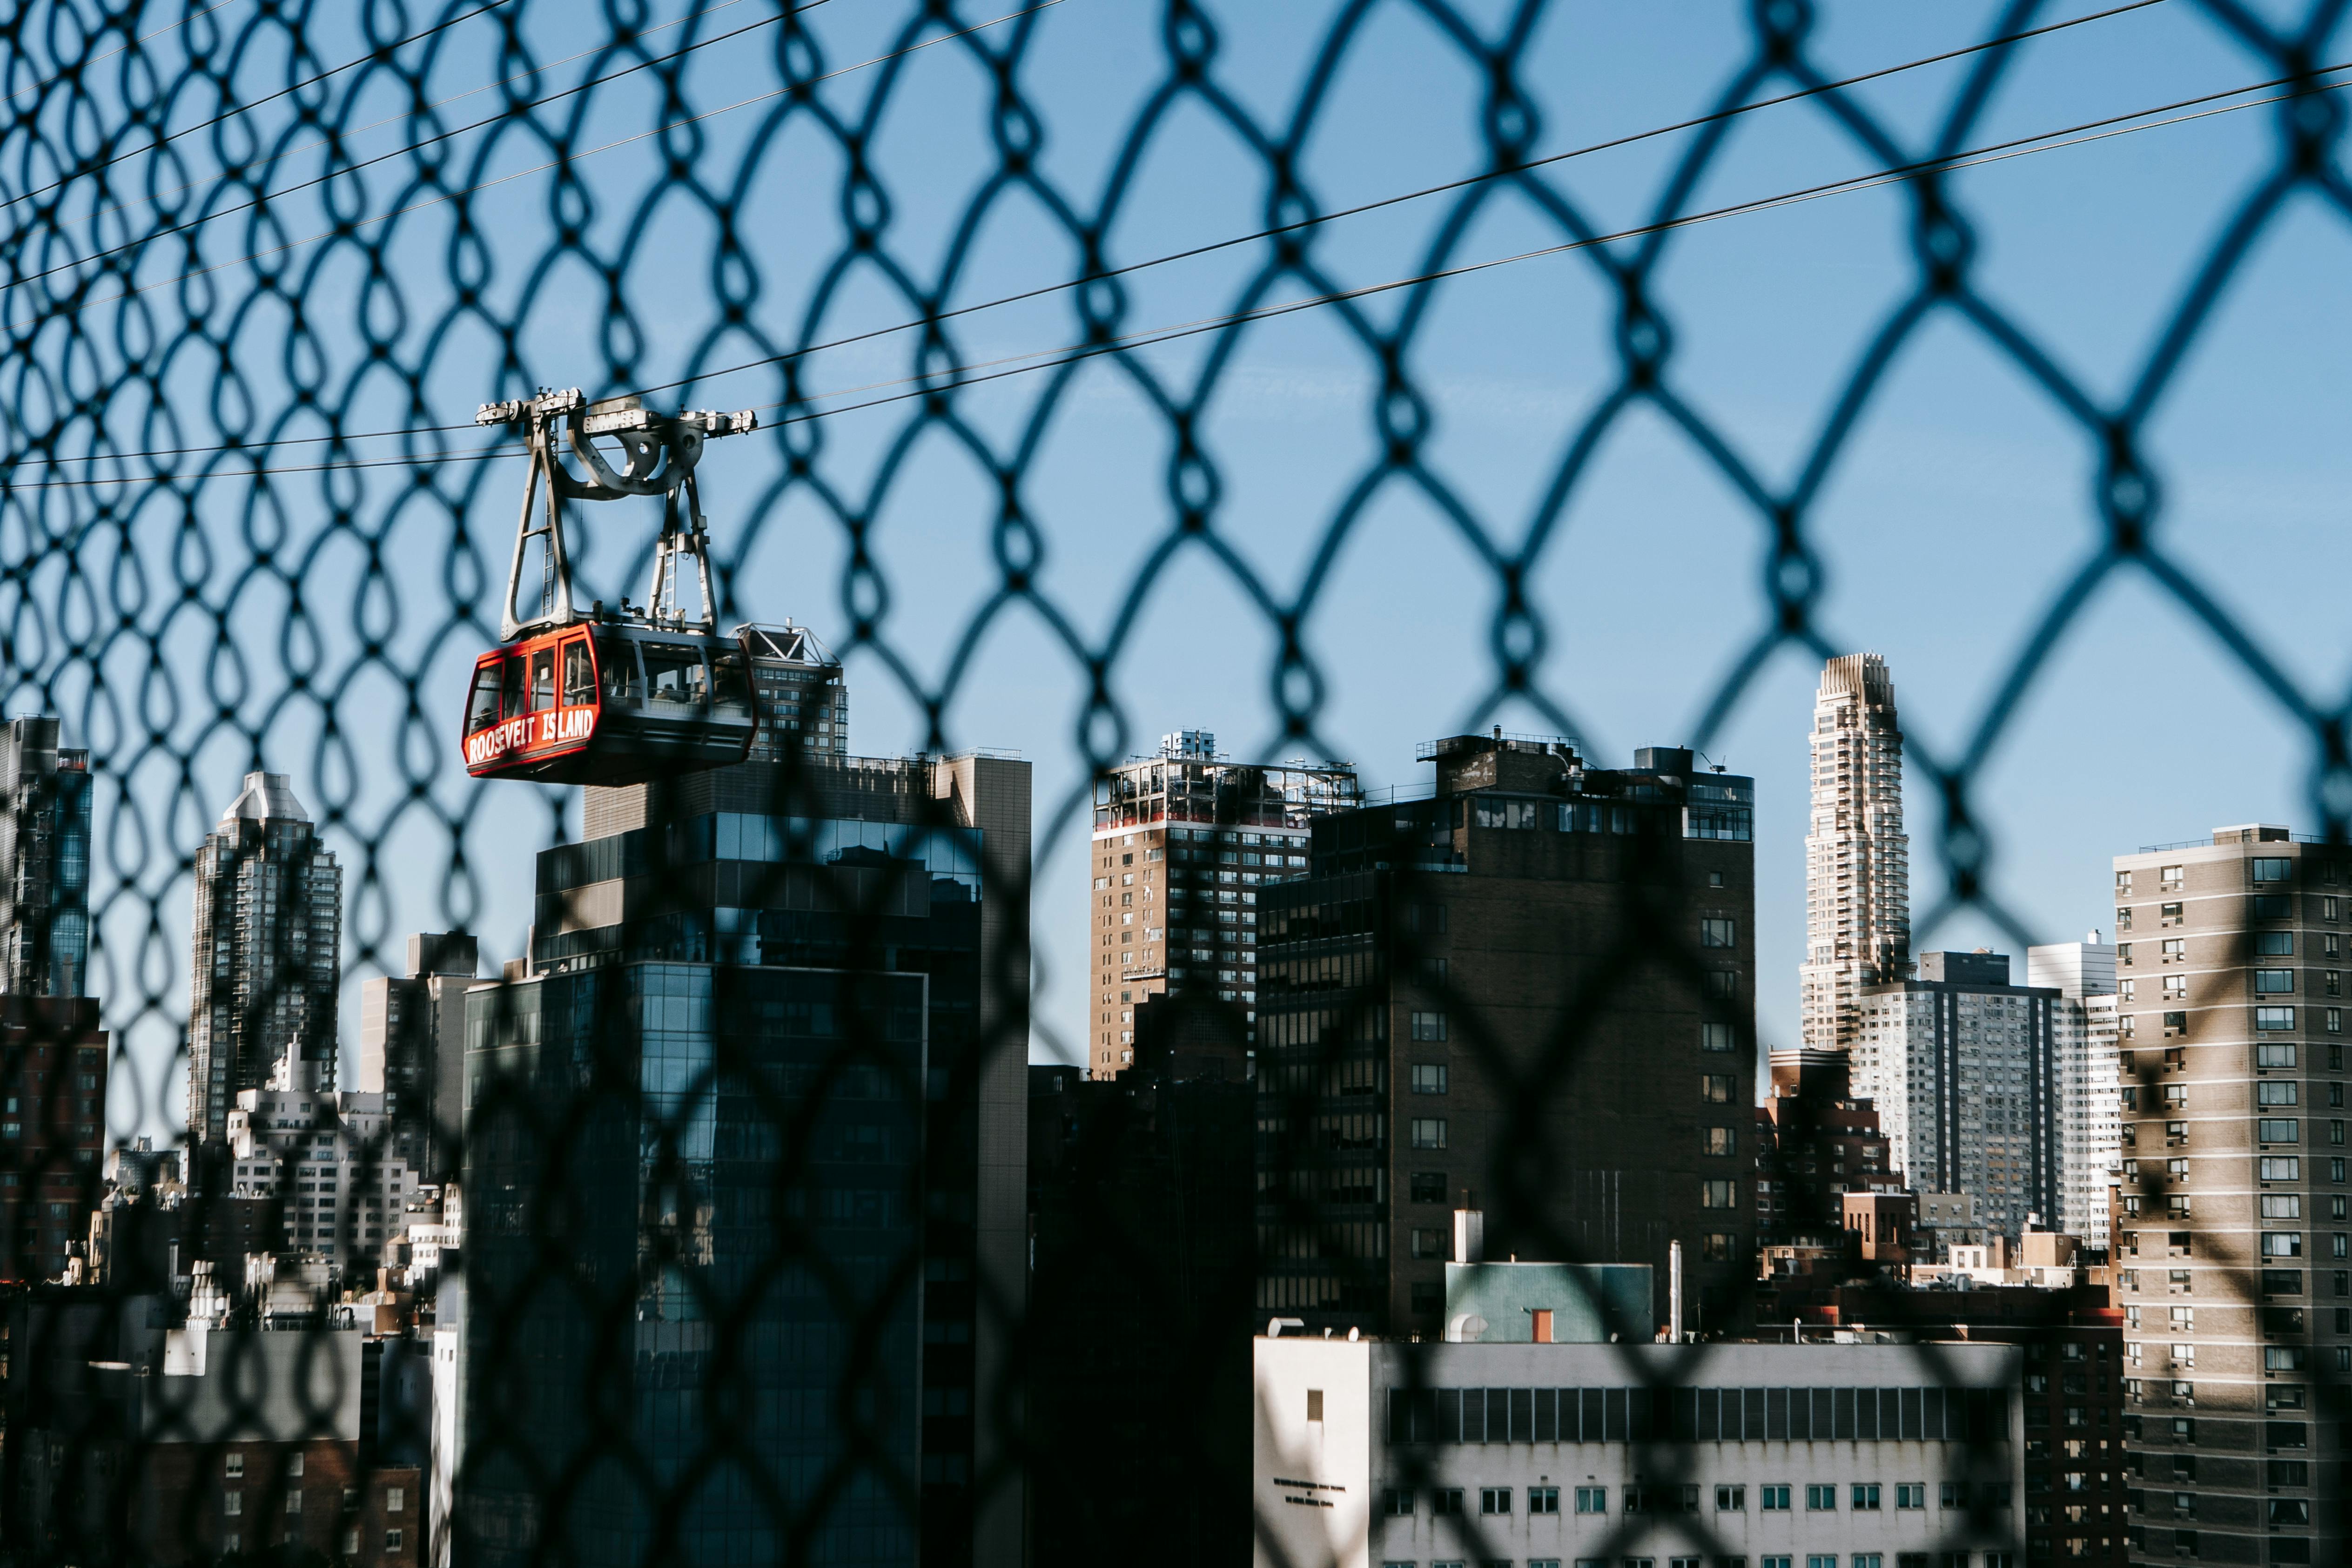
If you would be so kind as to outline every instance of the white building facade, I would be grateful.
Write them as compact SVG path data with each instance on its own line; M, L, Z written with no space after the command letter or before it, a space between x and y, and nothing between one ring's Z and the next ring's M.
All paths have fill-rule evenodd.
M417 1194L422 1180L394 1150L390 1118L382 1094L345 1093L301 1088L289 1058L282 1060L269 1088L242 1091L228 1117L227 1138L233 1161L232 1193L242 1198L281 1198L283 1218L278 1245L289 1253L317 1257L345 1269L372 1267L383 1256L387 1240L405 1228L404 1205Z
M1861 654L1832 658L1825 667L1817 696L1811 741L1811 813L1807 846L1807 952L1801 973L1801 1030L1805 1047L1850 1050L1857 1036L1863 988L1900 979L1910 973L1907 851L1902 808L1902 742L1891 677L1881 655Z
M1254 1485L1257 1563L1356 1568L1445 1568L1506 1562L1532 1568L1650 1561L1799 1564L1832 1556L1841 1568L1895 1568L1916 1552L1974 1568L2011 1568L2021 1559L2022 1424L2020 1347L1984 1343L1897 1345L1436 1343L1308 1338L1256 1340Z
M2087 942L2034 946L2027 952L2027 985L2056 990L2059 999L2053 1020L2053 1047L2057 1064L2060 1179L2055 1227L2104 1250L2108 1245L2109 1187L2120 1167L2120 1109L2116 995L2116 947L2097 942L2095 931Z

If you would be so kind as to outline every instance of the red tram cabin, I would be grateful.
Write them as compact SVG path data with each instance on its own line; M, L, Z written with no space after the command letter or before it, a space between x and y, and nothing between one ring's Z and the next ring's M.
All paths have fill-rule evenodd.
M614 786L731 764L747 757L758 726L745 650L740 642L702 633L626 621L607 613L542 632L486 654L478 660L467 711L463 753L471 776Z

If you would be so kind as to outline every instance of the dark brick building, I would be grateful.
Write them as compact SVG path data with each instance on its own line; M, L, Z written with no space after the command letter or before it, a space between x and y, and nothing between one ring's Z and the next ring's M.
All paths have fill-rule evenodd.
M1645 748L1629 771L1590 767L1570 742L1496 736L1440 740L1423 752L1437 768L1433 798L1367 806L1315 819L1309 877L1260 890L1258 1305L1264 1313L1388 1334L1439 1329L1450 1212L1472 1194L1485 1214L1486 1257L1650 1263L1663 1289L1671 1241L1683 1242L1697 1328L1728 1328L1745 1317L1756 1250L1748 1141L1754 1135L1752 781L1696 769L1690 751Z
M0 1281L55 1279L66 1267L68 1244L83 1240L102 1190L100 1166L108 1063L108 1035L99 1027L99 1004L91 998L0 995Z

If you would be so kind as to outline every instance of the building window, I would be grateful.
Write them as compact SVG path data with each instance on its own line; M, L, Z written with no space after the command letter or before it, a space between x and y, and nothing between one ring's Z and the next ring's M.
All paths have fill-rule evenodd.
M2260 1197L2260 1213L2263 1219L2297 1219L2301 1218L2299 1195L2291 1194L2265 1194Z
M1459 1516L1465 1513L1465 1494L1463 1489L1440 1489L1433 1492L1433 1516Z
M1734 1129L1727 1127L1706 1127L1702 1130L1702 1154L1712 1157L1727 1157L1736 1155L1736 1134Z
M1447 1123L1444 1118L1418 1118L1411 1120L1411 1134L1412 1147L1417 1150L1442 1150L1447 1147Z
M2290 880L2292 861L2284 858L2253 858L2251 862L2252 881L2257 884L2282 883Z
M232 1453L224 1458L224 1475L230 1479L241 1478L245 1470L245 1456L240 1453Z
M1487 1516L1511 1514L1512 1489L1504 1487L1481 1488L1481 1514Z
M2300 1162L2297 1156L2263 1156L2260 1161L2260 1179L2266 1181L2295 1181L2300 1179Z
M1700 922L1700 945L1704 948L1730 948L1736 945L1736 921L1728 918L1704 918Z
M1717 1509L1720 1511L1745 1511L1746 1500L1746 1488L1739 1485L1717 1485L1715 1489Z
M1808 1511L1835 1510L1837 1506L1837 1487L1833 1484L1809 1484L1806 1489Z
M1575 1511L1580 1515L1595 1515L1607 1513L1607 1490L1606 1487L1577 1487L1574 1493Z
M1926 1506L1926 1490L1924 1483L1898 1483L1895 1488L1896 1497L1896 1506L1898 1510L1923 1510Z
M1528 1510L1530 1515L1557 1515L1559 1511L1559 1489L1556 1487L1532 1487L1528 1489Z
M2256 1065L2261 1068L2294 1068L2297 1064L2297 1047L2293 1044L2277 1044L2263 1043L2256 1046Z
M1703 1051L1727 1053L1735 1050L1735 1030L1729 1023L1702 1023L1700 1047Z
M384 1539L385 1550L390 1552L402 1551L404 1536L401 1529L387 1529Z
M2258 1119L2258 1140L2264 1143L2294 1143L2299 1142L2299 1122L2294 1119Z
M2294 971L2290 969L2258 969L2253 972L2254 989L2257 994L2288 994L2294 991Z
M1729 1104L1732 1099L1734 1080L1732 1075L1725 1074L1702 1075L1702 1102L1715 1104Z
M2298 1258L2302 1256L2302 1235L2298 1232L2266 1232L2262 1233L2261 1247L2263 1256L2268 1258Z
M1414 1204L1443 1203L1447 1199L1447 1177L1444 1172L1415 1172L1411 1174L1409 1187L1409 1200Z
M302 1492L299 1489L289 1489L285 1496L285 1512L289 1515L300 1514L302 1510Z
M393 1487L386 1489L385 1511L395 1513L404 1511L404 1488Z
M2292 1107L2299 1104L2299 1086L2294 1080L2263 1080L2257 1083L2257 1104L2263 1107Z
M1851 1507L1857 1511L1869 1511L1880 1510L1881 1505L1881 1487L1876 1484L1853 1483L1851 1488Z
M1412 1040L1421 1042L1443 1042L1448 1038L1447 1016L1443 1011L1415 1011L1411 1014L1409 1024Z
M1710 1262L1730 1262L1734 1257L1735 1238L1731 1233L1705 1233L1702 1237L1702 1259Z
M1448 1093L1449 1068L1446 1064L1414 1063L1411 1068L1411 1088L1413 1094L1442 1095Z
M1706 1208L1731 1208L1737 1206L1737 1184L1730 1180L1708 1180L1702 1183L1702 1206Z
M1411 1233L1411 1257L1419 1259L1444 1259L1447 1250L1444 1233L1441 1230L1430 1228L1415 1228Z
M1759 1487L1759 1509L1764 1511L1786 1511L1791 1509L1791 1487L1785 1484L1768 1484Z
M2256 932L2255 950L2257 954L2264 956L2292 956L2294 952L2294 934L2291 931Z
M2175 973L2164 976L2162 983L2163 997L2168 1001L2186 999L2188 994L2188 980L2185 974Z
M222 1510L224 1515L232 1517L240 1515L242 1510L242 1497L239 1491L231 1490L224 1492L222 1500Z
M1383 1510L1387 1517L1411 1517L1414 1512L1414 1494L1410 1488L1384 1488Z

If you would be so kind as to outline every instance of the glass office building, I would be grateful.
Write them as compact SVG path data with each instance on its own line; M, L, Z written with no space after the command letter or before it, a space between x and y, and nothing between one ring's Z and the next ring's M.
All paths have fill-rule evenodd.
M856 761L811 768L789 810L768 810L797 787L763 762L664 785L591 792L589 839L541 853L530 959L467 995L466 1406L457 1545L473 1563L894 1563L996 1560L974 1487L991 1450L974 1421L991 1381L974 1292L994 1253L981 1112L996 1066L985 959L1011 931L985 872L1007 854L1026 872L1026 768L1000 759ZM992 784L1017 787L1019 831L991 826Z

